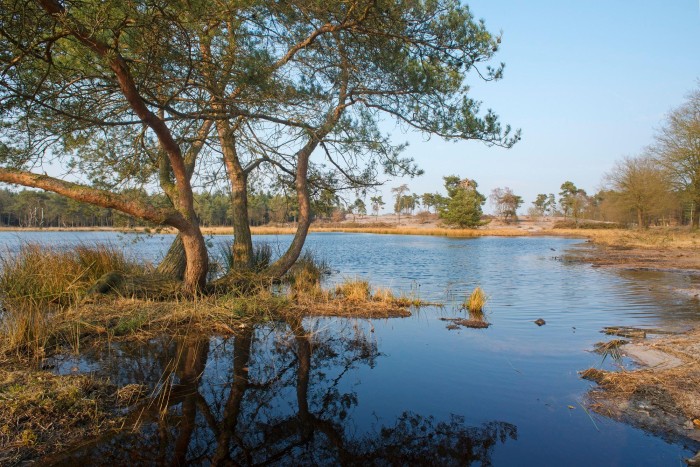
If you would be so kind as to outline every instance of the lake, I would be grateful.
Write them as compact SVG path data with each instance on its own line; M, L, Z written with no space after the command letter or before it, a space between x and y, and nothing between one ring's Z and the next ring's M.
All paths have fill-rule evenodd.
M615 364L590 351L595 343L610 339L599 332L605 325L682 330L700 321L699 303L675 291L697 285L698 277L692 274L603 269L561 260L568 250L585 247L580 240L544 237L460 239L437 237L325 233L310 235L306 246L334 268L328 282L357 277L445 305L414 310L410 318L375 320L307 318L299 322L265 324L230 338L200 336L176 340L163 338L137 345L114 344L78 358L66 356L56 361L59 373L75 369L107 376L120 385L142 382L152 388L168 388L161 410L142 413L138 432L105 438L55 460L67 463L153 463L166 462L256 464L363 464L594 465L679 465L682 458L694 455L699 446L672 442L586 411L582 400L593 384L580 378L577 372L590 367L612 368ZM0 245L11 252L23 241L39 241L67 247L76 243L107 242L128 248L135 257L156 262L165 252L173 236L106 233L1 233ZM465 316L459 305L478 284L490 297L485 310L491 328L450 330L440 318ZM281 250L292 237L281 235L254 238ZM232 237L210 237L212 253ZM547 321L543 327L533 323L538 317Z

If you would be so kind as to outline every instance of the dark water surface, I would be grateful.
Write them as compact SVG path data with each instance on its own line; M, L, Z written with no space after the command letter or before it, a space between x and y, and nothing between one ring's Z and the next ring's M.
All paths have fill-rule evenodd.
M311 319L244 329L234 338L157 339L137 347L117 345L74 361L68 358L58 367L62 372L74 367L108 376L117 384L144 383L153 388L170 388L160 404L168 411L146 410L141 417L141 431L112 438L77 450L62 460L67 463L132 463L337 464L411 464L542 465L678 465L698 446L683 446L585 411L581 404L590 383L579 378L577 371L601 364L601 357L589 351L595 342L608 339L599 332L604 326L623 325L651 328L681 329L700 320L699 304L673 291L696 285L696 275L608 270L559 261L565 251L581 241L557 238L488 238L466 239L358 234L312 234L306 244L336 270L330 281L359 276L378 286L387 286L446 304L444 308L419 309L411 318L382 320ZM125 245L140 258L157 261L173 237L156 236L133 242L135 236L103 233L0 233L0 244L13 251L22 239L64 245L97 241ZM438 318L462 316L458 305L477 284L491 297L486 309L491 328L451 330ZM255 237L283 248L290 237ZM231 237L214 237L212 251ZM539 328L532 321L542 317L547 324Z

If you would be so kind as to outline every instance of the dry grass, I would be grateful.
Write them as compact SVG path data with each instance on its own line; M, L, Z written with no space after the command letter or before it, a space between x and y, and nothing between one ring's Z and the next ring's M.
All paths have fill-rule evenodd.
M100 277L109 272L116 271L127 273L142 272L143 268L125 258L122 252L108 245L80 245L70 250L62 250L45 245L28 243L22 246L16 255L5 254L0 259L0 288L3 292L3 300L10 303L16 300L32 301L41 306L68 306L77 302L86 291Z
M472 292L468 298L462 305L463 308L468 310L472 319L479 319L479 315L482 315L483 320L483 310L488 300L488 297L484 291L480 286L477 286Z
M15 352L37 356L41 356L52 335L53 318L64 310L77 304L98 278L110 271L120 271L126 273L133 273L144 269L127 260L121 252L112 247L103 245L89 246L81 245L71 250L61 250L37 244L24 244L16 255L5 255L0 258L0 299L4 311L0 315L0 352Z
M439 236L461 238L467 238L489 236L511 237L532 235L528 231L515 228L506 228L490 229L486 228L472 229L456 229L437 227L425 227L393 226L387 223L367 224L339 223L341 224L323 224L311 225L310 232L330 232L363 233L398 235L418 235ZM253 235L281 235L292 234L296 232L296 226L259 226L250 228ZM202 229L204 234L219 235L231 235L233 230L229 227L211 227Z
M589 239L595 244L612 247L634 248L675 249L700 249L700 232L679 228L653 228L646 230L627 230L623 229L601 230L569 229L551 231L555 235L585 237Z
M358 279L349 279L329 290L325 290L318 286L314 288L308 288L301 292L294 292L292 302L287 311L296 315L311 316L335 316L342 317L375 318L406 317L411 315L410 307L434 305L423 301L413 296L403 295L395 295L390 289L380 288L373 292L370 284L366 281Z
M118 427L122 417L115 413L117 402L115 387L86 375L57 376L45 371L31 370L12 371L0 369L0 465L13 465L57 451L68 445L86 438L102 434L106 430Z
M603 361L609 356L615 360L620 361L622 357L621 347L629 342L629 341L621 339L615 339L605 342L600 342L595 344L594 349L595 352L603 356Z
M351 279L353 280L348 280L335 287L335 295L349 301L368 301L371 297L371 289L368 281L357 279ZM386 292L381 296L386 297Z
M581 373L582 377L598 383L599 389L592 390L589 394L589 406L598 413L617 419L622 419L651 431L668 432L682 437L693 436L700 442L700 435L695 431L688 431L684 428L700 415L700 351L700 329L685 334L669 336L642 342L644 346L669 354L681 360L682 365L671 368L644 368L631 371L614 372L591 368ZM636 408L641 404L649 407L643 414ZM617 341L609 345L613 347L619 345Z

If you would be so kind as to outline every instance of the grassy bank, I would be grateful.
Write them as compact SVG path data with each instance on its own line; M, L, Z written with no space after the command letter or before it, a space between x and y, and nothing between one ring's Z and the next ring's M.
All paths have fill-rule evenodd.
M700 249L700 232L684 228L653 228L646 230L613 229L609 230L587 229L554 229L550 234L565 236L584 237L599 245L612 247L635 248L674 249Z
M350 279L330 289L321 288L320 281L327 267L308 255L301 258L280 284L253 272L245 276L227 275L225 281L219 281L208 295L188 297L178 293L171 280L156 277L151 266L139 264L125 257L123 253L109 246L80 246L71 250L62 250L36 244L24 244L17 254L3 256L0 263L0 354L40 358L51 353L67 349L75 351L90 340L129 338L147 338L158 333L233 333L239 326L267 320L283 319L287 316L349 316L374 318L410 315L409 307L421 304L415 297L397 296L385 289L375 290L365 281ZM108 295L93 286L116 272L128 278L108 290Z

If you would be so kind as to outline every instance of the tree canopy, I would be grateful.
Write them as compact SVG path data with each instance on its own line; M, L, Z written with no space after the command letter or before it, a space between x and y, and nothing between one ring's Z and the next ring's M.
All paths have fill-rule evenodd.
M697 229L700 224L700 89L696 89L688 97L686 102L669 113L663 126L659 131L651 148L651 152L656 156L656 161L666 169L675 187L691 205L693 227Z
M234 266L249 268L252 250L248 213L250 182L286 184L297 197L299 228L289 249L268 271L272 276L285 272L298 257L311 221L311 192L371 186L381 182L380 174L409 175L420 173L411 159L402 155L405 145L380 132L379 121L388 116L404 127L450 140L472 139L510 148L520 137L501 125L493 110L480 111L481 104L471 96L466 80L470 74L487 81L501 79L504 65L489 65L500 41L457 0L236 2L172 1L157 0L88 2L47 0L31 2L0 0L0 107L3 117L0 133L0 181L46 189L80 201L122 211L153 223L175 227L181 233L188 265L183 277L191 290L202 286L207 272L206 250L193 202L193 185L226 181L230 188L232 225L235 231ZM156 189L166 196L170 204L155 207L145 199L127 199L120 193L122 187ZM43 171L61 171L65 176L48 176Z
M448 225L463 228L473 228L484 224L481 220L482 212L482 205L486 202L486 197L477 191L478 184L474 180L466 179L462 180L459 176L453 175L444 177L445 187L448 193L448 198L439 209L439 214L444 223Z

